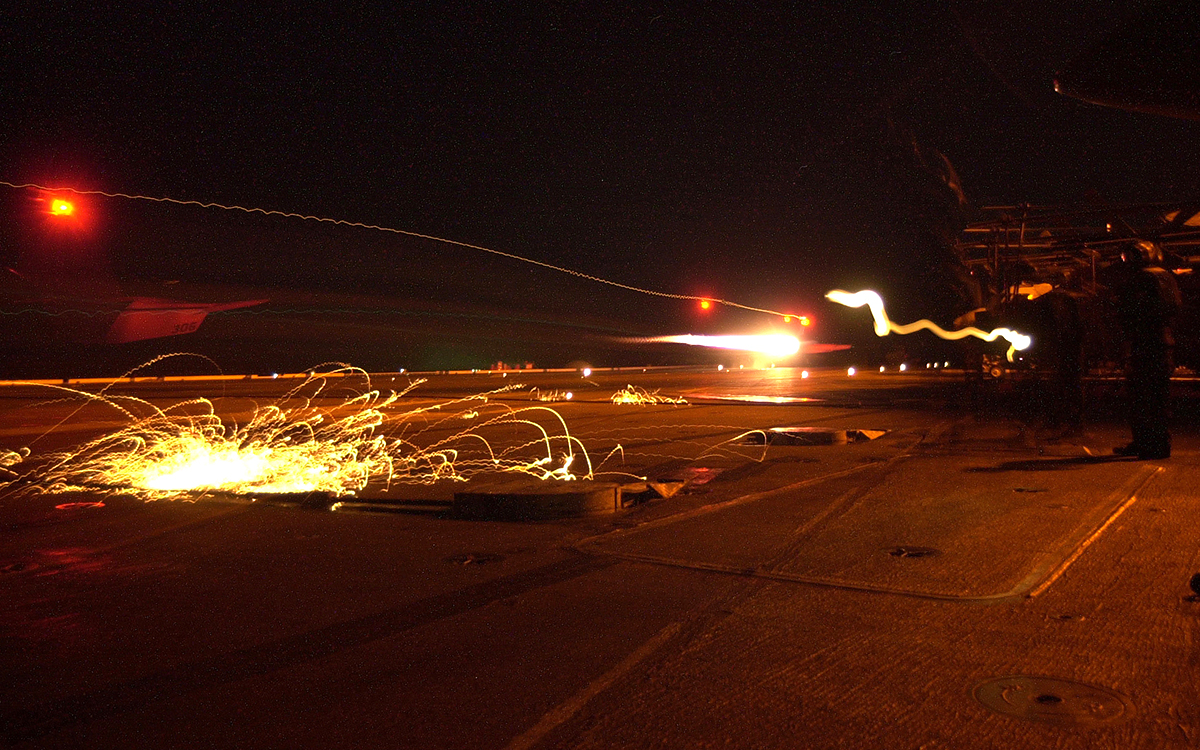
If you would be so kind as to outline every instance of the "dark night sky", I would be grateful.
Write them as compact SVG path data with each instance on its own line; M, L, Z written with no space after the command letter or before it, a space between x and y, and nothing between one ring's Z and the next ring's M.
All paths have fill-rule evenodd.
M378 224L493 247L641 287L720 297L774 309L815 306L825 288L911 279L920 270L908 228L938 198L904 155L905 135L950 159L972 204L1075 201L1091 190L1111 200L1165 200L1200 195L1200 123L1107 109L1059 96L1052 91L1052 72L1149 2L1032 2L877 3L863 2L738 3L685 11L668 4L535 3L415 3L363 8L330 2L289 8L221 10L176 3L113 9L27 2L7 16L0 38L3 76L0 179L253 206ZM636 302L547 272L460 248L437 247L389 235L176 207L105 200L103 242L116 275L266 287L484 301L494 309L611 320ZM663 329L685 324L664 312Z

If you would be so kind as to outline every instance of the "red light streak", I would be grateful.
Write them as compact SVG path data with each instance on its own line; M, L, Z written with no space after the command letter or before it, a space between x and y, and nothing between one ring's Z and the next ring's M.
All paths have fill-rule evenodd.
M517 254L455 240L374 224L276 210L180 199L93 190L82 190L71 188L53 188L31 183L19 184L0 180L0 185L16 189L36 189L47 193L66 192L76 195L97 195L112 198L119 198L233 211L291 218L390 233L432 241L492 254L566 274L590 281L642 294L670 299L707 302L709 307L720 305L782 317L782 312L740 303L729 300L666 292L625 284Z

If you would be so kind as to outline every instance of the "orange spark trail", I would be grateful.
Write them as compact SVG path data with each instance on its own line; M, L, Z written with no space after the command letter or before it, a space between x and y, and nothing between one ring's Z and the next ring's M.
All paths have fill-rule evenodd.
M419 380L401 392L383 392L373 388L366 372L342 364L330 372L310 375L272 404L256 407L245 423L220 417L212 400L197 397L162 408L139 398L102 392L95 394L56 385L42 386L60 397L110 409L128 423L91 441L65 451L36 456L27 448L17 451L0 450L0 488L17 481L19 492L54 494L81 492L134 495L146 499L197 499L211 493L262 494L321 492L338 497L356 494L371 484L383 490L394 484L430 484L440 481L461 481L486 473L522 474L539 479L566 481L595 478L592 460L581 442L569 433L563 415L545 406L513 407L491 401L491 397L524 387L512 386L446 402L404 408L402 398L420 384ZM343 397L334 395L330 379L360 381L360 388Z

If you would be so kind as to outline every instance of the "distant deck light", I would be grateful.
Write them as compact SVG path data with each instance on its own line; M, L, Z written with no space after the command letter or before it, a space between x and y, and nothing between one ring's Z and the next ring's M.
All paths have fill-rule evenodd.
M806 370L802 370L801 374L801 378L806 380L809 376L809 372Z
M857 371L856 368L852 366L853 367L849 367L847 371L847 375L851 377L855 375Z

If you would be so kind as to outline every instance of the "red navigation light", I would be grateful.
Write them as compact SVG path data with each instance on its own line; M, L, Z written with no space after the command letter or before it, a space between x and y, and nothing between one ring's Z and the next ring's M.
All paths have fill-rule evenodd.
M810 326L812 322L808 316L800 316L799 321L802 326Z
M707 310L711 309L712 305L711 301L707 299L701 299L699 303L701 310Z
M70 238L72 242L81 241L90 236L95 228L94 222L95 218L92 202L87 198L65 190L41 191L34 197L30 219L41 225L41 231L50 233L47 237L53 236L63 239Z

